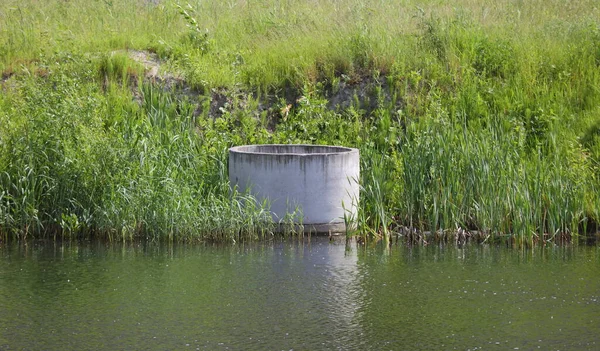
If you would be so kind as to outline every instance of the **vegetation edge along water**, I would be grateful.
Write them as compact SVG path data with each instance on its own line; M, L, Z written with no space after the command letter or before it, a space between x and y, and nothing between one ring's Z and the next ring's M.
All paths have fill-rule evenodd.
M190 1L132 0L116 1L6 1L0 4L0 227L1 239L101 237L110 240L154 239L230 241L265 239L274 235L267 203L259 203L248 194L231 193L227 177L227 149L233 145L271 143L329 144L356 147L361 151L360 207L352 234L370 240L399 234L411 240L460 240L471 237L484 242L509 238L521 245L561 241L597 232L600 215L600 11L595 1L543 1L490 3L484 0L373 2L357 0L324 1L274 0Z

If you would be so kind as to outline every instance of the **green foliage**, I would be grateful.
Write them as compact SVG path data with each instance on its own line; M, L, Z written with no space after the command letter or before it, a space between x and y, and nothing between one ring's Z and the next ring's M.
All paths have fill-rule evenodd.
M418 25L421 30L421 34L419 37L420 44L427 50L433 53L437 59L443 62L447 61L447 50L448 42L447 33L442 26L442 21L438 18L431 16L427 17L424 10L422 8L418 8L418 13L416 17L419 19Z
M234 241L269 237L273 229L266 203L257 203L251 196L230 190L226 175L227 147L243 144L280 143L332 144L358 147L361 151L361 193L354 235L384 239L405 227L435 235L467 229L495 237L514 236L522 245L584 233L600 221L600 133L600 50L599 18L587 2L567 5L556 1L545 5L526 2L507 7L479 1L422 1L415 17L415 2L313 1L202 1L181 5L166 1L150 6L146 1L92 2L83 0L38 2L9 0L0 3L0 232L6 237L63 235L71 238L97 235L120 240L145 237ZM160 83L145 79L144 67L128 55L127 49L155 51L170 76ZM344 108L332 108L331 101L342 100Z
M106 55L102 55L99 60L98 67L99 77L106 86L110 82L116 82L123 85L127 85L131 83L137 83L137 79L144 76L144 69L142 65L129 58L125 52L117 52Z
M328 108L326 99L316 97L314 93L308 93L298 99L296 105L288 115L283 117L276 129L274 138L276 142L290 144L297 143L320 144L347 145L354 145L360 131L360 122L355 119L344 118L344 116Z
M485 76L504 78L507 78L514 70L513 64L515 61L515 53L512 47L508 41L500 39L481 38L483 39L477 41L474 48L475 53L473 63L473 68L479 73Z
M202 30L199 25L198 22L194 16L194 10L190 4L188 3L186 8L185 8L178 4L176 6L179 12L184 19L189 30L188 34L185 38L185 42L189 43L198 50L199 50L202 55L208 52L210 48L210 42L208 33L208 29Z
M1 166L0 228L18 238L61 234L66 237L99 234L112 239L128 239L141 236L228 241L241 240L267 235L271 232L270 215L248 195L234 192L230 195L225 169L226 145L205 142L198 133L193 106L151 86L142 86L142 109L138 108L130 101L118 101L111 94L129 94L126 89L103 92L100 85L93 79L97 75L83 59L75 60L48 67L54 72L47 78L27 77L20 81L22 98L16 97L12 125L3 136L3 155L7 155ZM105 70L105 61L100 61L99 70ZM116 75L108 75L113 79L121 79Z

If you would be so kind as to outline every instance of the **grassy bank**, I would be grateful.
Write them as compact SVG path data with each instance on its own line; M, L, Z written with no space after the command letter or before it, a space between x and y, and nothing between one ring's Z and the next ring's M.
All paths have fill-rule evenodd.
M116 240L136 238L232 241L270 237L267 204L258 204L245 194L230 194L226 175L227 147L249 143L308 143L353 146L361 149L361 197L357 235L376 238L396 233L428 232L442 241L472 231L483 241L509 236L519 243L554 241L596 230L600 215L600 9L594 1L567 3L556 1L427 1L306 1L282 0L177 2L173 1L7 1L0 4L0 226L3 239L51 236L100 236ZM155 58L152 67L131 55L133 49Z

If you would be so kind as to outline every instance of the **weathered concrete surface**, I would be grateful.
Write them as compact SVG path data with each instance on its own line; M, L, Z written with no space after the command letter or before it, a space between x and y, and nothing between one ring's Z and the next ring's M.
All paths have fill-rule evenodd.
M356 218L359 195L359 150L351 148L330 146L298 145L251 145L234 147L229 150L229 175L231 186L238 186L239 191L243 192L248 189L260 200L269 199L273 218L277 222L281 221L287 213L292 213L298 207L303 215L302 222L305 232L345 232L344 214L351 218Z

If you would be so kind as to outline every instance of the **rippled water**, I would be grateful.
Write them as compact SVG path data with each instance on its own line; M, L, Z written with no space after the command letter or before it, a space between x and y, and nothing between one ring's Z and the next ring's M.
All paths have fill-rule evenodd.
M174 350L306 350L329 349L352 350L381 350L488 349L600 350L600 249L596 247L554 247L523 251L496 246L438 247L362 247L313 238L311 242L291 242L227 246L173 245L35 244L0 247L0 350L26 349L35 350Z

